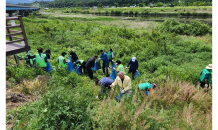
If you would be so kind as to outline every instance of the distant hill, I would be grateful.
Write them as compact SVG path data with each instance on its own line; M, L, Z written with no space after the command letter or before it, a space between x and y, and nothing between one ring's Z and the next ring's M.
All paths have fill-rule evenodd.
M6 0L6 3L14 4L23 3L34 3L32 2L38 1L36 0ZM55 1L53 0L38 0L40 3L40 1Z

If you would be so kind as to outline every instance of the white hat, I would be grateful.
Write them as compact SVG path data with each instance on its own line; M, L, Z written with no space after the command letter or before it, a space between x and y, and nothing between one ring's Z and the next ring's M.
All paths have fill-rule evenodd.
M132 60L134 63L136 59L136 57L133 57Z
M208 69L211 69L212 71L212 64L210 64L204 68Z

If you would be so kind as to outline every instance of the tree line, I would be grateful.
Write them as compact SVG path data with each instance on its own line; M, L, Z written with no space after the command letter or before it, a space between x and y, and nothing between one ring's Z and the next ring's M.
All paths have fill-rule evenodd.
M106 6L111 7L111 6L122 7L138 6L140 7L147 6L151 6L149 5L153 4L158 7L166 5L169 6L171 5L176 6L212 6L212 0L55 0L53 1L36 1L32 3L17 3L20 5L24 5L29 6L39 4L40 7L56 8L71 7L91 7L95 6L102 7Z

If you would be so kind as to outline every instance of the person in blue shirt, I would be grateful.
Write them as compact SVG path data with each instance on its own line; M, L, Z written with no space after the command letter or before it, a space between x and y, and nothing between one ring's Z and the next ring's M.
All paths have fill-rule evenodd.
M126 68L127 69L130 64L130 67L128 73L132 73L132 78L134 81L134 75L137 70L138 72L138 60L136 60L136 57L134 57L131 59L130 60Z
M103 50L100 50L101 55L99 59L102 60L103 60L103 66L102 67L104 75L105 73L105 67L106 69L106 74L107 72L106 77L109 77L108 70L108 66L109 62L108 58L107 53L103 52Z
M95 83L97 85L101 85L101 90L99 94L96 98L98 98L98 97L100 94L101 93L107 88L110 89L111 88L110 85L114 82L111 78L107 77L105 77L100 80L96 80Z

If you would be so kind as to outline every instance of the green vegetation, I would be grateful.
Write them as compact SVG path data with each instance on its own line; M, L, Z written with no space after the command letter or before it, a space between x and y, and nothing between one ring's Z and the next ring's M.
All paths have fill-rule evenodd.
M153 4L157 7L162 7L164 4L168 6L168 7L181 6L212 6L212 0L188 0L190 1L184 0L180 0L180 3L179 0L145 0L147 1L140 0L136 1L128 0L123 1L115 0L102 1L94 0L81 1L73 0L55 0L53 1L36 1L32 3L20 3L18 4L25 5L38 5L38 4L42 7L47 7L51 8L51 7L55 8L72 7L89 7L96 6L100 4L104 6L114 6L119 7L117 6L123 7L127 7L134 6L135 4L140 7L141 7L142 4L148 5Z
M57 9L50 9L45 11L48 12L52 12L57 11L55 12L61 11L64 13L74 13L91 14L95 14L104 15L109 16L107 15L116 16L128 16L132 17L134 15L127 15L126 11L127 12L137 12L137 16L145 17L150 16L156 16L154 17L163 16L167 17L171 16L176 17L174 16L180 17L178 16L183 16L204 17L212 17L212 8L208 7L207 7L206 11L204 7L198 7L200 8L194 7L193 8L187 7L176 7L170 8L172 7L167 7L165 8L116 8L118 9L110 8L104 8L106 9L101 8L97 10L98 9L93 9L75 8Z
M51 58L50 62L53 69L51 74L47 74L39 68L29 68L23 65L16 67L6 66L6 73L7 82L14 83L13 87L22 86L23 92L28 92L27 87L22 83L25 81L33 81L39 75L46 75L50 77L44 85L38 87L42 89L32 91L31 94L36 95L38 100L12 110L7 111L7 115L6 119L7 123L12 125L12 129L114 129L208 129L212 129L212 90L206 93L195 86L199 80L200 73L205 66L212 62L212 40L202 40L202 38L212 39L211 28L203 23L194 21L190 24L180 23L176 21L166 21L149 30L145 28L128 28L127 25L119 26L111 26L94 23L104 18L98 16L92 23L93 18L65 17L58 17L39 15L31 15L23 19L28 40L33 54L37 52L36 48L40 47L51 50ZM69 74L66 70L58 69L57 59L63 51L67 52L70 49L74 49L80 59L85 60L94 55L100 55L99 50L102 49L107 52L109 48L113 49L115 56L115 61L120 59L125 67L134 55L139 62L139 69L140 79L132 80L132 95L128 98L124 97L119 105L113 98L120 92L118 86L107 95L103 95L102 99L95 99L100 89L100 86L94 86L94 81L89 79L88 75L83 75L79 76L73 72ZM139 83L144 82L147 77L149 82L155 82L158 86L152 97L141 95L138 91L137 87ZM99 79L104 77L102 70L98 70L94 75L94 79ZM17 54L23 63L26 53ZM129 14L134 15L134 12L126 12ZM116 19L108 17L112 21ZM194 31L189 31L191 27Z

